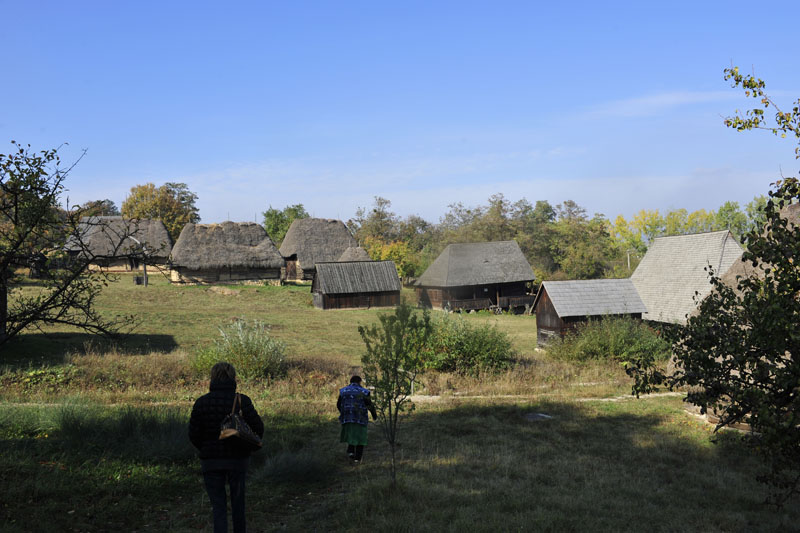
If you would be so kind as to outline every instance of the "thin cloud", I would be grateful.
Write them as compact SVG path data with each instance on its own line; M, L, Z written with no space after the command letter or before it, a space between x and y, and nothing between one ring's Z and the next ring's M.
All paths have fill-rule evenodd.
M740 99L741 95L735 92L727 91L708 91L704 92L692 91L675 91L630 98L603 103L589 111L589 116L595 118L622 117L628 118L637 117L655 116L675 108L697 104L728 101Z

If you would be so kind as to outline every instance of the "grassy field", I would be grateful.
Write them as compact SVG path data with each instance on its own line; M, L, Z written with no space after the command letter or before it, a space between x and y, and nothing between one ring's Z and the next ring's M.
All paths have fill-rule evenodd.
M290 365L288 377L270 382L245 382L239 387L252 397L267 426L265 449L253 457L248 485L248 521L252 531L499 531L792 531L800 519L800 508L794 504L779 511L763 505L765 490L754 478L762 469L733 433L710 438L712 428L683 411L680 397L661 396L638 400L627 397L631 385L618 365L596 362L578 365L552 360L535 349L535 319L523 316L467 315L466 320L492 323L509 334L519 355L512 371L475 379L446 374L425 375L414 412L402 422L399 487L390 490L387 463L390 451L373 425L363 466L349 467L338 439L335 394L357 367L363 347L356 326L373 322L382 310L322 311L312 308L308 287L175 287L156 277L147 289L124 277L105 292L101 304L104 313L134 315L139 324L133 335L110 344L67 329L31 333L3 348L0 375L0 440L0 529L10 531L210 531L210 512L194 452L185 435L192 401L207 390L207 377L194 374L187 358L218 336L217 327L237 318L261 319L272 325L274 335L286 342Z

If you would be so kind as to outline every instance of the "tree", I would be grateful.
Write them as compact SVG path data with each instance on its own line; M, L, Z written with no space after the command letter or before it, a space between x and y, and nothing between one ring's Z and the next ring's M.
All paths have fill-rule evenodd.
M635 379L634 391L637 395L664 383L669 387L690 386L687 401L700 407L701 412L714 411L719 417L717 429L741 422L747 422L753 430L746 440L769 464L770 471L760 478L773 488L769 501L779 505L800 494L800 341L800 271L796 263L800 253L800 226L787 220L785 207L800 201L800 181L796 178L784 178L775 183L763 210L764 228L754 227L745 238L747 249L741 259L752 268L728 285L709 267L712 293L699 303L698 313L688 318L686 326L676 330L673 341L675 372L668 376L654 367L651 359L627 368ZM782 136L793 135L800 140L800 99L788 114L776 108L775 122L770 126L763 109L755 109L725 120L726 126L739 130L766 129ZM758 98L765 109L774 104L764 91L765 86L762 80L739 74L738 68L726 69L726 79L733 80L733 87L743 87L747 96Z
M121 208L122 216L131 219L154 219L162 221L173 241L177 239L186 223L196 223L201 220L196 205L197 195L190 191L185 183L179 183L168 182L157 188L152 182L132 187L129 195L123 203Z
M120 211L112 200L108 199L98 200L88 201L82 204L79 208L81 212L82 216L120 216Z
M0 344L7 342L27 328L58 324L74 326L90 332L108 334L116 333L121 325L131 322L129 317L106 317L96 311L94 304L103 287L110 280L106 275L89 272L88 265L97 259L82 240L87 230L78 224L83 212L80 208L66 212L57 208L64 189L64 181L74 166L62 170L57 149L45 150L37 153L13 140L14 152L0 155ZM23 290L18 268L35 266L39 275L35 286ZM68 242L74 253L72 258L67 257L66 247ZM120 247L127 235L120 235L115 250Z
M394 312L379 315L379 323L368 326L360 325L358 329L367 349L361 359L366 380L375 390L373 401L378 414L378 422L391 450L391 476L392 486L396 485L396 453L398 429L401 413L413 411L414 405L409 399L414 381L423 368L423 352L431 334L432 327L428 310L417 314L408 304L404 303L395 308Z
M263 217L263 225L267 233L278 248L284 239L292 222L296 219L300 219L309 218L309 214L305 209L302 203L288 206L281 210L278 210L270 206L268 210L262 213Z
M738 202L726 201L718 210L715 214L715 228L718 230L729 230L740 242L747 231L748 223L747 215L741 211Z

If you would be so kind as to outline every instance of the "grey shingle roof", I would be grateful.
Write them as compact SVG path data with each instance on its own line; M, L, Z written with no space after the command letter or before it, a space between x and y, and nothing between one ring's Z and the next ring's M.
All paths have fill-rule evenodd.
M548 281L543 282L534 304L538 303L542 290L546 291L556 311L561 318L575 316L586 316L645 313L647 309L638 294L634 285L630 279L600 279L594 280Z
M401 283L395 265L392 261L355 261L351 262L318 262L316 272L318 287L318 292L325 294L346 294L380 292L401 291Z
M726 230L716 232L655 238L645 256L632 275L631 279L648 311L642 318L655 321L685 324L687 315L693 311L696 305L694 298L696 291L702 300L712 289L705 267L711 265L719 275L723 275L741 256L742 249L730 232Z
M427 287L451 287L513 282L534 280L535 276L528 262L515 241L500 241L494 242L449 244L445 249L421 276L415 285Z

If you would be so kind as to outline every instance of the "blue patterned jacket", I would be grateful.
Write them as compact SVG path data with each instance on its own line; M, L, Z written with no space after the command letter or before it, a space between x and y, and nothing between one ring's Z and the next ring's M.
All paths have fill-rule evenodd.
M337 402L337 407L340 413L339 420L341 424L350 423L355 423L366 426L368 423L368 412L372 413L374 420L376 417L376 411L370 400L370 391L356 383L352 383L339 390L339 396Z

